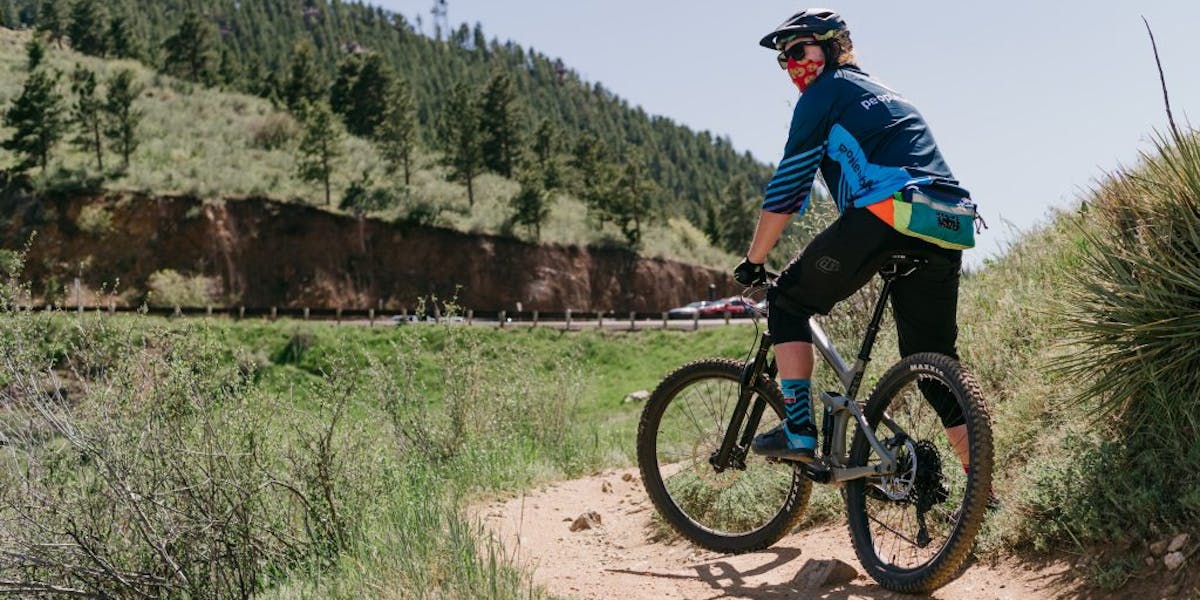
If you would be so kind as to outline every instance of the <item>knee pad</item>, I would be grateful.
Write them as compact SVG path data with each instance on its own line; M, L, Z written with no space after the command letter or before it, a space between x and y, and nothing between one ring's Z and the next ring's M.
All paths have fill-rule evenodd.
M812 333L809 321L812 315L806 311L799 309L783 295L776 286L768 290L767 298L768 308L768 329L774 344L793 342L812 342Z

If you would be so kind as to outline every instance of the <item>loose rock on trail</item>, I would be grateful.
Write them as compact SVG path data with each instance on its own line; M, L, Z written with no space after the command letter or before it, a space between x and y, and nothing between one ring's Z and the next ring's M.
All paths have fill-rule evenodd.
M534 581L559 597L608 600L745 598L752 599L804 598L842 599L913 598L882 589L864 573L855 556L845 524L822 526L791 534L766 551L739 555L725 555L704 550L679 539L662 539L652 520L655 511L634 468L551 485L512 499L479 506L474 512L504 545L507 554L532 572ZM1079 592L1068 562L1057 561L1031 566L1012 560L975 562L958 578L932 595L935 599L1005 599L1021 600L1070 596ZM589 529L572 528L574 522L591 511L600 516Z

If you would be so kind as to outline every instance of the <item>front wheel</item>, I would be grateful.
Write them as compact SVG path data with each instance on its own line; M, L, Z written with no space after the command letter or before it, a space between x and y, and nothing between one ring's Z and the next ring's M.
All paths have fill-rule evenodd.
M764 549L779 540L799 521L811 495L811 483L794 464L772 462L739 448L738 456L744 455L744 468L732 466L718 473L708 460L718 450L737 403L744 363L722 359L706 359L687 364L667 376L653 392L643 411L637 434L638 461L645 487L658 512L675 531L704 548L720 552L737 553ZM772 380L760 379L750 399L751 405L760 398L768 403L756 431L763 432L780 423L784 414L780 389Z
M950 580L964 564L981 527L990 496L993 459L992 434L985 402L976 380L953 358L940 354L924 353L907 356L883 375L867 402L863 415L881 443L897 456L897 472L889 476L853 480L845 486L850 532L857 556L868 573L886 589L907 593L922 593L937 589ZM852 465L869 465L880 460L862 431L856 432L849 457ZM953 446L949 439L950 432L961 433L961 428L947 429L940 415L947 415L953 425L953 405L960 410L965 422L966 441ZM965 461L960 457L969 451Z

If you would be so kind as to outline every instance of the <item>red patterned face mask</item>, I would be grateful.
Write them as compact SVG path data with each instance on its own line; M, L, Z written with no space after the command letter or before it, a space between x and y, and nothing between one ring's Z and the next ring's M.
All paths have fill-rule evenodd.
M809 86L817 77L821 72L825 64L824 60L805 59L801 61L789 57L787 64L787 71L789 75L802 94L806 91Z

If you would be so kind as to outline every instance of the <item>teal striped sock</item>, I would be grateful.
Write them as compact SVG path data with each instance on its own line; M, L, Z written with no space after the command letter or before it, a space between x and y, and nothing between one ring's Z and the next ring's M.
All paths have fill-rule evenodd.
M781 386L783 393L786 418L784 429L788 438L789 446L793 449L815 449L816 445L815 428L813 424L810 388L810 379L781 379Z

